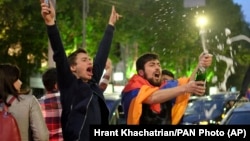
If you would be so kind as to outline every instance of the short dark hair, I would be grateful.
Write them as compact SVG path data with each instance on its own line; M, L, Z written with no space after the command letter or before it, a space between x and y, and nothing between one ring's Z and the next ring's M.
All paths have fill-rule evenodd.
M56 68L52 67L54 68L50 68L45 71L42 76L42 81L44 86L47 91L53 91L55 87L54 87L57 82L57 72Z
M78 48L78 49L71 53L68 57L68 62L70 66L75 64L76 63L75 60L76 62L76 57L79 53L83 53L87 54L87 51L86 50L82 48Z
M167 75L172 77L173 78L174 78L174 74L170 71L166 69L162 70L162 75Z
M159 60L159 56L157 54L153 53L146 53L144 54L137 59L136 64L136 71L138 72L140 70L144 70L144 65L148 62L154 60Z

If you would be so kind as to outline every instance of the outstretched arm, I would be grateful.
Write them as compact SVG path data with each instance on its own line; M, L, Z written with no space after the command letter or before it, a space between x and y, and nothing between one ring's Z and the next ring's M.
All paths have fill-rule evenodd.
M184 93L193 93L199 95L203 95L205 91L205 87L199 85L204 85L205 83L206 82L199 81L195 81L194 82L196 73L199 67L203 67L205 68L209 67L212 63L212 55L207 53L207 54L202 53L199 57L199 62L194 70L188 83L183 85L178 86L173 88L163 89L159 90L155 92L144 101L144 103L152 104L155 103L161 103L174 98Z

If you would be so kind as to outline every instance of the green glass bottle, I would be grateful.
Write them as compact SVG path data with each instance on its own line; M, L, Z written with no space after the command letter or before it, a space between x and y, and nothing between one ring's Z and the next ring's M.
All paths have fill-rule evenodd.
M206 81L206 69L202 67L198 68L198 70L196 74L196 79L194 80L199 81Z

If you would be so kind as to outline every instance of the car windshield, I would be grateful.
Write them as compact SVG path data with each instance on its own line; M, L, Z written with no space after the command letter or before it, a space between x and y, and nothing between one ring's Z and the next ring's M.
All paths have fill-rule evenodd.
M232 113L231 117L230 118L227 123L227 124L234 125L232 124L237 125L250 125L250 112L238 112L236 113Z
M239 93L229 93L225 94L218 94L205 97L199 97L195 99L191 99L185 112L184 116L182 120L183 123L188 123L197 124L202 121L207 121L212 120L219 121L221 120L221 116L225 111L228 107L226 106L230 106L227 104L231 101L233 102L236 98L238 94ZM231 104L230 107L234 104L230 103Z

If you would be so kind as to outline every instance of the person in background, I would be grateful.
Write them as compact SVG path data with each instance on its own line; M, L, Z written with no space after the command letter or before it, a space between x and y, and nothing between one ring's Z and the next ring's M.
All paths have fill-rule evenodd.
M129 79L128 83L125 87L122 92L122 104L127 122L127 124L131 124L135 125L142 124L171 124L175 125L179 123L186 109L190 93L193 93L199 95L203 95L205 92L205 88L204 86L205 82L201 81L193 81L194 79L192 75L191 78L184 77L177 80L171 81L166 82L162 81L162 71L158 55L153 53L147 53L142 55L137 59L136 63L136 67L137 73ZM208 54L200 54L197 66L202 67L207 67L211 65L212 59L212 55ZM161 103L169 101L171 106L171 100L175 98L175 102L171 110L166 109L164 110L161 109ZM195 69L197 72L197 67Z
M36 97L30 94L20 94L21 88L22 83L20 79L19 80L21 74L20 70L18 66L6 63L7 64L0 64L0 99L7 105L8 105L8 111L13 115L17 122L21 136L21 140L24 141L34 140L37 141L48 141L49 139L49 132L43 117L39 103ZM12 103L11 105L10 105L6 103L13 97L17 97L16 98Z
M162 70L162 80L165 81L174 80L174 74L170 71L166 69Z
M111 59L108 58L106 64L104 72L102 77L99 83L100 88L104 91L105 91L108 85L112 74L112 68L113 70L112 66L112 62Z
M246 92L245 98L246 97L249 101L250 99L250 88L248 88Z
M46 94L39 99L39 100L44 118L46 123L49 130L49 140L52 141L63 141L63 138L61 124L61 113L62 109L60 99L60 95L57 82L57 72L56 68L49 68L44 72L42 76L42 80L45 90Z
M121 16L117 13L113 5L108 24L104 33L103 39L101 41L95 57L94 62L89 56L85 49L79 48L73 52L67 57L65 52L57 26L55 20L55 11L52 3L50 3L50 6L42 1L41 4L41 14L45 22L47 28L47 32L51 45L52 49L54 53L53 58L55 62L58 76L58 85L60 92L61 96L62 112L61 120L63 135L64 140L69 141L89 141L89 131L90 125L103 124L109 124L109 110L105 102L103 91L99 86L99 82L102 76L109 53L113 37L114 30L115 30L114 26Z
M174 101L175 103L175 98L171 99L173 100L168 100L162 103L160 103L161 115L160 113L158 118L162 120L163 122L164 120L166 124L171 124L171 111ZM163 83L173 83L170 81L175 81L174 78L174 74L170 71L166 69L165 69L163 70L162 71L162 79Z

